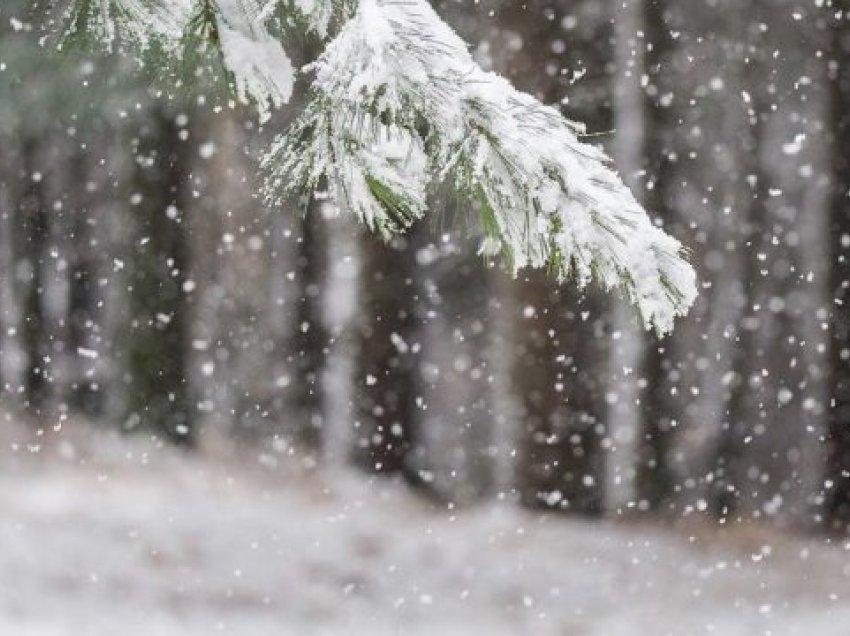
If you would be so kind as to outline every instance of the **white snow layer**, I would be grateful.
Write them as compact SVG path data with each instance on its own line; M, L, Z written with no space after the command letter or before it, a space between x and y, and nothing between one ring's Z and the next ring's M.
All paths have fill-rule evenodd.
M241 102L256 104L261 122L268 121L271 111L287 103L291 96L295 79L295 71L279 40L271 35L266 26L269 16L259 0L219 0L215 3L217 24L223 62L232 76L237 95Z
M844 636L850 623L849 553L814 542L751 531L728 530L729 538L718 540L709 526L674 532L646 526L533 514L500 504L453 512L427 503L402 486L345 473L327 477L298 473L285 465L296 460L275 454L214 460L118 443L103 455L85 458L63 442L57 457L4 458L0 481L0 633L20 636L207 636L214 634L277 636L308 634L521 634L587 636L701 635Z
M295 71L279 40L272 36L266 26L271 5L263 5L260 0L217 0L213 5L221 56L225 67L231 73L235 91L240 101L255 104L262 121L268 120L271 109L278 108L290 100L294 83ZM111 48L117 40L144 50L156 42L176 58L182 54L182 44L193 23L200 6L193 0L103 0L92 4L94 9L82 5L81 11L89 10L93 13L84 21L99 39ZM78 24L78 20L72 20L72 30ZM203 42L197 45L205 46L209 43Z

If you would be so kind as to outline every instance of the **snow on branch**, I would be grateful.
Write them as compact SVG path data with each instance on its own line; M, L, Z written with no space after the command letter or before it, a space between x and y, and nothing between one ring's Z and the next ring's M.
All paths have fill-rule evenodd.
M618 288L637 308L645 325L663 334L672 328L675 317L685 314L696 297L695 273L684 257L682 245L654 225L600 150L579 140L582 128L494 74L484 72L475 63L461 39L437 16L426 0L361 0L357 12L308 70L314 75L311 100L297 123L276 141L263 162L268 175L267 192L272 203L312 191L324 178L341 211L350 213L386 237L406 229L414 220L426 214L428 191L448 182L475 208L484 238L482 249L501 251L516 271L526 266L551 268L560 280L574 280L581 288L594 281L607 289Z
M268 119L270 111L288 102L291 96L295 75L294 69L279 40L270 33L267 24L274 13L270 10L278 1L264 4L261 0L73 0L70 21L64 40L90 36L111 50L125 45L143 53L155 46L171 58L194 59L188 54L201 50L214 49L240 101L255 104L263 121ZM336 0L323 0L330 3Z
M225 66L232 75L234 85L240 100L245 103L253 102L259 108L261 122L267 120L271 109L278 108L290 100L294 82L294 69L280 42L270 34L265 25L266 15L258 0L216 0L216 17L222 58Z
M288 3L284 11L289 14L297 14L306 24L307 29L314 32L323 39L327 37L334 22L343 21L355 13L357 0L267 0L269 7L280 5L281 1Z
M269 176L267 190L273 202L314 190L325 176L331 193L340 206L386 238L409 227L414 220L423 216L426 210L426 189L432 178L432 160L439 134L459 132L461 124L456 102L463 75L474 69L465 46L442 22L438 40L423 30L429 25L415 12L419 5L403 5L391 3L384 5L364 0L354 18L349 21L316 62L307 68L315 74L312 98L301 117L285 135L278 139L264 161Z
M173 44L180 40L191 9L191 0L74 0L69 7L69 24L64 36L65 41L80 38L90 38L111 50L119 43L126 43L143 50L157 43Z

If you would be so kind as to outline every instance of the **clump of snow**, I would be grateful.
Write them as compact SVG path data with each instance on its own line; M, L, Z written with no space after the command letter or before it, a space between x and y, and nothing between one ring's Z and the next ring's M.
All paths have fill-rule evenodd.
M233 74L236 87L240 100L247 103L252 101L258 105L261 121L269 120L271 108L278 108L289 101L294 83L294 70L280 43L270 37L259 39L252 39L235 29L225 26L220 29L222 50L226 66Z
M335 18L344 18L356 0L295 0L295 5L301 14L305 17L310 28L323 38L327 36L331 21ZM271 0L272 4L276 0Z
M221 51L225 65L232 74L237 93L241 101L256 104L262 121L268 120L271 109L278 108L289 101L293 90L295 71L280 42L267 31L260 16L258 7L249 8L253 3L244 3L240 0L228 0L217 3L219 11L218 23Z

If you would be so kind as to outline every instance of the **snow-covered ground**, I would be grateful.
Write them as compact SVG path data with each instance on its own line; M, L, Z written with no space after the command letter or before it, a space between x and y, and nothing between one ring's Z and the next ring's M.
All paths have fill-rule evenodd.
M750 531L719 538L710 529L665 530L637 524L586 521L520 511L499 504L452 512L416 497L403 486L344 473L329 476L294 470L262 456L194 457L114 441L84 457L63 443L26 460L10 453L0 476L0 635L135 636L335 634L408 634L717 635L798 634L825 636L850 634L850 553L816 539L802 540Z

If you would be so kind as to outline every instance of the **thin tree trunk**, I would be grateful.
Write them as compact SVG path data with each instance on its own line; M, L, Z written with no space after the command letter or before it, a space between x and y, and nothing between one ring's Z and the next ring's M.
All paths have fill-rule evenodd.
M826 473L827 513L830 528L837 531L850 534L850 2L841 0L836 8L844 11L832 26L832 42L830 63L835 65L831 70L831 112L834 135L831 146L833 151L833 190L830 235L832 240L831 281L832 294L830 383L831 401L828 424L829 455Z
M408 455L414 443L415 401L413 374L414 351L399 344L412 342L414 301L412 251L406 239L397 239L390 245L383 244L377 238L365 236L360 280L362 315L359 330L357 362L354 377L355 420L354 425L354 462L369 472L388 473L405 472L409 465Z
M23 310L22 340L27 359L24 393L26 403L36 416L40 416L47 397L47 379L49 375L49 352L44 338L43 281L43 267L46 257L46 241L48 230L48 203L45 199L42 181L43 176L39 168L39 146L35 141L26 140L22 148L22 171L21 178L28 186L19 205L20 220L15 227L16 266Z
M136 153L140 160L134 184L136 189L130 196L135 229L127 260L130 271L130 312L126 335L127 405L130 413L125 421L132 428L141 425L181 445L192 445L195 435L187 365L189 341L188 306L185 285L188 261L188 239L185 226L188 201L183 197L190 172L189 145L180 141L178 128L167 113L158 110L141 137Z
M602 319L604 305L597 290L576 291L570 282L558 286L547 271L525 272L513 289L517 296L514 333L516 337L513 385L517 396L518 448L517 480L520 499L525 505L599 514L604 508L605 460L601 446L608 433L603 419L606 412L603 379L607 371L607 340L610 328ZM606 74L610 55L606 38L610 28L605 11L596 3L583 2L531 3L503 3L502 25L520 35L521 46L507 47L506 59L495 59L496 69L516 79L521 88L539 95L548 103L561 103L565 96L570 97L568 114L586 122L593 133L611 130L611 85ZM561 29L565 16L580 16L580 28L573 29L565 49ZM584 75L573 87L569 78ZM503 53L494 46L493 53ZM541 73L544 68L554 72Z
M300 284L300 294L296 311L297 349L297 405L299 429L296 433L299 442L314 452L320 448L322 441L322 431L325 425L325 406L323 378L330 337L325 324L324 307L324 293L327 276L328 243L326 222L322 215L321 203L314 199L302 223L302 232L298 246L298 260L297 265Z
M609 375L612 384L607 413L611 446L608 458L606 508L619 514L634 507L637 498L636 483L637 449L641 443L640 436L643 419L640 396L640 373L647 343L643 329L637 322L634 310L621 300L612 306L614 328ZM644 162L647 131L646 126L647 101L641 84L646 68L646 36L645 25L647 0L626 0L617 13L615 39L617 73L614 79L614 115L616 134L612 151L612 155L624 180L640 199L640 191L644 186L643 180L639 178Z
M750 96L749 108L749 128L745 134L742 151L745 157L738 169L748 180L750 188L738 249L742 251L743 265L741 280L743 303L737 322L737 334L732 355L732 371L726 415L714 454L713 479L710 497L710 508L721 521L734 518L740 512L746 478L747 444L760 413L757 369L759 352L756 332L760 318L756 315L755 300L760 282L760 265L759 256L765 241L769 240L764 227L769 184L761 163L766 113L760 92L752 88L758 86L759 60L750 57L745 60L744 85ZM751 28L751 23L745 19L743 29ZM753 15L757 15L758 7L752 7Z
M19 407L20 395L24 388L27 361L26 352L22 343L24 312L20 301L19 286L16 280L18 271L16 243L17 235L16 226L18 225L21 212L17 199L17 190L12 184L22 181L12 168L18 159L17 144L10 138L5 138L0 141L5 150L2 158L2 180L0 184L0 393L8 397L7 405L10 401Z
M647 172L648 186L643 195L643 202L650 215L656 215L669 224L674 215L671 190L675 177L674 167L668 158L673 152L668 140L674 127L670 104L664 101L670 90L668 82L673 44L666 18L666 2L662 0L647 0L644 4L644 23L646 55L645 72L649 82L645 90L645 127L644 160ZM674 485L670 454L675 430L675 403L671 400L672 338L668 337L660 341L652 334L648 334L639 368L639 376L645 380L647 387L641 400L642 427L637 447L636 495L641 509L658 510L671 499Z
M518 294L524 302L519 308L517 333L522 335L515 348L514 387L520 397L519 493L524 505L593 514L604 510L604 457L600 447L606 433L602 416L604 412L600 368L605 359L603 340L609 336L605 323L599 318L599 304L584 302L579 293L567 288L556 289L545 272L532 272L520 279Z
M419 418L416 463L417 474L438 498L459 503L475 501L490 493L494 487L493 404L491 385L492 375L487 335L490 324L488 317L489 275L473 241L444 242L432 232L427 235L435 240L419 247L418 253L424 257L416 269L416 287L419 299L416 315L416 340L404 343L398 340L398 346L406 350L420 344L422 348L416 378Z

